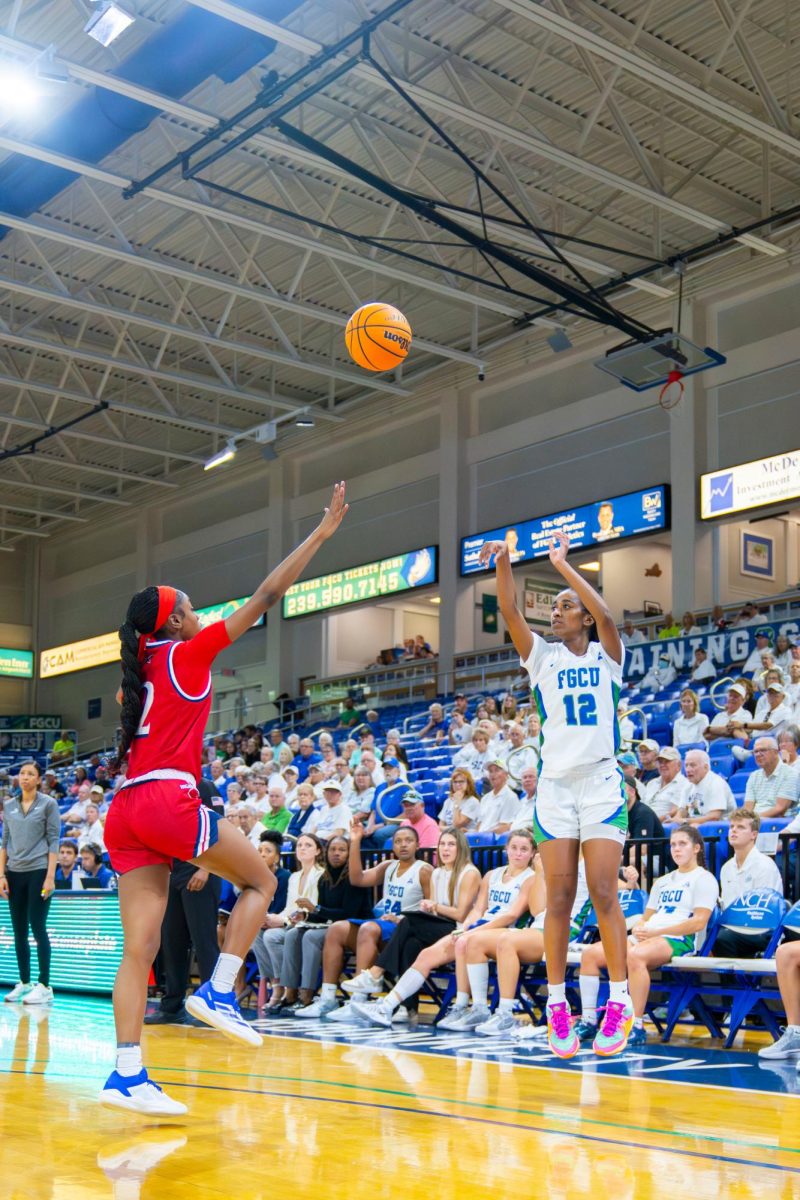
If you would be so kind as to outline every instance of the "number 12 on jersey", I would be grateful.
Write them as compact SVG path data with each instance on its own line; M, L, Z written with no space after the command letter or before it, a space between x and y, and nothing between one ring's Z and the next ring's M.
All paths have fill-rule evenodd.
M597 714L596 697L591 693L581 693L576 696L568 694L563 697L568 726L588 726L597 725L598 721Z

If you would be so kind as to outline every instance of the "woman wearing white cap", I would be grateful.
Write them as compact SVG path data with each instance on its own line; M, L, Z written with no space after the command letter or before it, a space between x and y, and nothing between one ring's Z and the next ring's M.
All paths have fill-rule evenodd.
M717 738L728 738L740 736L734 731L753 720L753 715L751 711L743 706L748 694L744 683L736 681L728 688L724 709L715 715L705 732L706 740L711 741Z

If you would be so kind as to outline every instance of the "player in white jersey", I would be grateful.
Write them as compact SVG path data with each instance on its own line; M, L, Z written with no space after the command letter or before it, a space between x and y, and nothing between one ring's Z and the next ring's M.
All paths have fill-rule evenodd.
M514 831L509 837L506 847L508 865L489 872L483 879L476 899L466 914L460 913L464 924L423 950L384 1000L369 1004L354 1000L359 1015L379 1025L390 1026L395 1009L405 999L418 991L431 972L457 960L457 993L454 1008L438 1028L449 1028L451 1022L459 1021L467 1015L470 995L465 952L469 940L480 933L495 933L527 916L534 876L531 865L535 849L531 831Z
M623 1051L634 1019L627 983L625 923L617 895L617 882L627 827L627 809L622 776L615 759L619 746L617 711L625 652L609 608L588 581L567 563L569 537L559 530L550 541L549 559L568 585L553 600L550 625L556 641L547 642L531 630L517 604L515 584L505 543L491 542L483 545L480 560L486 566L495 558L499 606L523 666L527 669L542 725L541 764L533 827L546 878L547 906L544 934L548 979L548 1039L551 1050L560 1057L572 1057L581 1046L573 1028L564 982L572 911L577 890L579 849L583 849L587 881L608 963L611 995L593 1047L603 1057Z
M686 954L693 954L700 946L706 927L719 899L719 887L715 876L706 869L703 837L694 826L685 824L673 829L670 838L670 852L678 868L655 881L642 917L632 930L627 949L631 994L635 1015L631 1044L642 1044L647 1040L642 1023L650 987L650 971ZM586 948L582 956L579 981L582 1005L582 1021L577 1028L579 1035L588 1038L592 1025L596 1025L600 969L606 964L602 943L596 943Z
M432 866L416 858L419 845L418 833L410 826L397 827L392 840L392 850L395 858L383 860L368 870L363 869L361 854L364 826L353 820L350 829L349 880L356 887L372 888L383 884L382 899L376 907L375 919L351 919L336 921L328 930L323 949L323 982L320 996L313 1004L297 1011L305 1019L323 1017L346 1020L349 1014L349 1005L340 1011L336 995L346 950L355 951L357 974L365 973L374 962L382 946L391 936L405 911L419 911L423 899L430 899ZM339 1018L331 1015L337 1010L342 1014Z

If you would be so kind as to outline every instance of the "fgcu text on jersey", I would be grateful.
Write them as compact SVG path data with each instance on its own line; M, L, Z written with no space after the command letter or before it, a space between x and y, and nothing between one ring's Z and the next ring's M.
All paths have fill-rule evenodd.
M622 684L623 664L614 662L599 643L590 643L584 656L575 655L559 642L549 643L536 634L528 660L520 660L528 673L542 724L541 760L543 777L554 778L603 761L613 760L619 748L617 707Z

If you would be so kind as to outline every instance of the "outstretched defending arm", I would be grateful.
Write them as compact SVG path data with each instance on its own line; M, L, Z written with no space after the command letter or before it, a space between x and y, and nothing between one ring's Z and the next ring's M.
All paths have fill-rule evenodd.
M225 627L232 642L249 630L258 618L279 601L313 558L323 543L335 533L349 507L345 500L345 482L335 484L331 501L318 525L307 538L272 571L243 606L225 620Z

